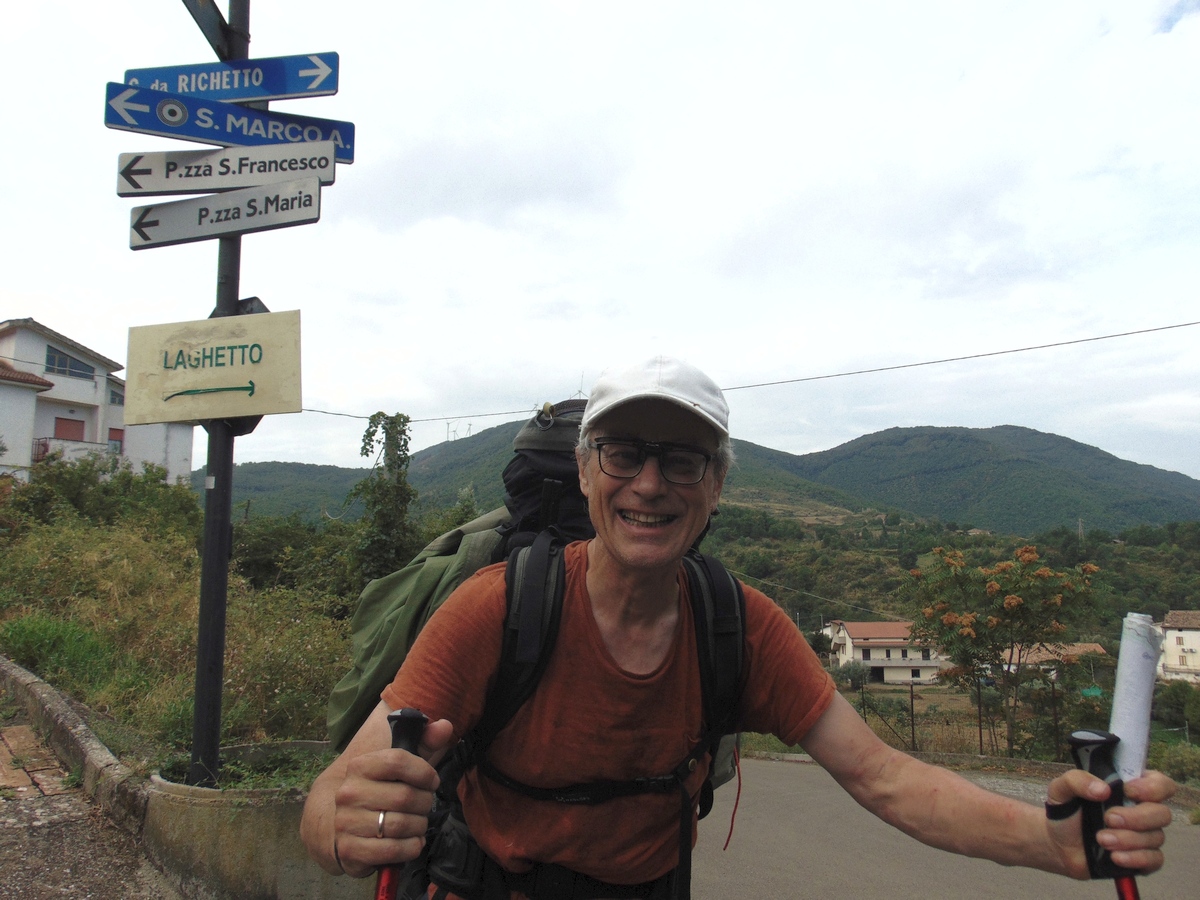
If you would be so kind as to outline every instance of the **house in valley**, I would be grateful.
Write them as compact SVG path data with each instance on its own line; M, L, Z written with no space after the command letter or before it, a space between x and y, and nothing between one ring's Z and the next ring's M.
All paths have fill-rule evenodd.
M910 683L929 684L936 682L939 671L951 664L937 648L915 644L910 637L911 623L894 621L876 622L849 622L834 620L824 629L831 642L831 658L840 665L852 662L859 662L869 667L871 682L906 684Z
M1200 684L1200 611L1190 610L1172 610L1167 613L1161 626L1164 639L1159 659L1158 670L1159 676L1168 680L1181 680Z

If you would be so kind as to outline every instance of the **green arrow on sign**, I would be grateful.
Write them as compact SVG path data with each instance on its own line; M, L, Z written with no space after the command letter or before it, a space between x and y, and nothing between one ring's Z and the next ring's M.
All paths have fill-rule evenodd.
M164 397L164 402L178 396L207 394L211 393L245 391L248 392L248 396L253 396L255 391L255 384L251 379L246 386L217 387L213 388L192 389L175 392Z

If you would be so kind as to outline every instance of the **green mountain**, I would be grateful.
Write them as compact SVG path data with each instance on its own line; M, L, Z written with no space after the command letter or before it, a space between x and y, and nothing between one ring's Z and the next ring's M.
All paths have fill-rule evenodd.
M1059 526L1075 528L1081 518L1086 529L1120 530L1135 525L1200 520L1200 480L1124 460L1096 448L1066 438L1016 426L999 426L985 429L920 427L890 429L856 439L831 450L780 460L792 474L866 499L875 504L901 508L916 514L1007 533L1028 535Z
M260 462L235 465L233 491L234 518L251 515L284 516L296 513L307 519L315 520L323 516L357 518L362 508L345 508L346 497L355 484L367 475L370 470L288 462ZM191 473L191 487L204 499L205 469L197 469Z
M756 506L815 522L839 522L846 514L867 509L901 510L920 516L1012 534L1032 535L1061 525L1074 529L1082 518L1085 528L1117 531L1138 525L1200 520L1200 480L1134 463L1070 439L1013 425L982 429L931 427L887 429L822 452L797 456L735 439L737 463L727 479L724 502ZM523 423L511 422L422 450L412 455L408 480L418 490L422 509L433 510L453 505L461 489L471 485L481 510L503 504L501 473L511 457L511 442ZM250 502L250 513L281 515L297 512L308 518L358 514L343 507L347 493L369 470L289 463L251 463L236 466L234 482L235 516ZM193 473L193 487L202 490L202 472Z

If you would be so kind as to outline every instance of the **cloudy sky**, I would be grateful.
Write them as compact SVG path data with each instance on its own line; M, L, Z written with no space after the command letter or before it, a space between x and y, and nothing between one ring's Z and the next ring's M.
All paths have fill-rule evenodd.
M1019 425L1066 436L1131 460L1200 477L1200 117L1200 0L966 3L956 2L470 2L251 0L251 57L339 52L341 92L332 97L272 102L274 109L355 123L355 159L323 193L321 222L244 237L240 293L303 315L303 414L272 416L236 445L237 462L280 460L357 466L365 416L379 409L412 416L414 450L524 416L542 402L585 393L602 368L663 352L690 359L729 389L734 436L797 454L822 450L891 426ZM104 128L104 87L132 68L208 62L214 55L179 0L43 0L7 7L0 42L10 75L4 113L1 319L31 317L110 358L125 361L128 327L206 318L215 301L216 241L131 252L128 210L146 201L116 197L117 154L201 146ZM205 460L204 432L198 430L194 466Z

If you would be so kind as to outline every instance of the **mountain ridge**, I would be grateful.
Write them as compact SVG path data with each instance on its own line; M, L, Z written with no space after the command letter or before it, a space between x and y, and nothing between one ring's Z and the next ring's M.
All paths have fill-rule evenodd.
M825 451L797 455L734 439L737 462L728 477L723 497L726 503L763 506L778 514L833 519L870 510L893 511L1006 533L1030 535L1057 527L1100 529L1114 532L1137 525L1200 520L1200 480L1127 460L1072 439L1019 426L1002 425L985 428L934 426L895 427L860 437ZM512 454L512 441L523 422L498 425L467 437L434 445L411 455L408 475L425 510L452 506L463 487L471 486L481 510L503 503L502 471ZM296 463L251 463L235 466L234 502L237 509L249 501L253 513L283 515L293 511L311 517L343 510L345 495L369 470ZM191 479L198 491L204 482L201 469Z

